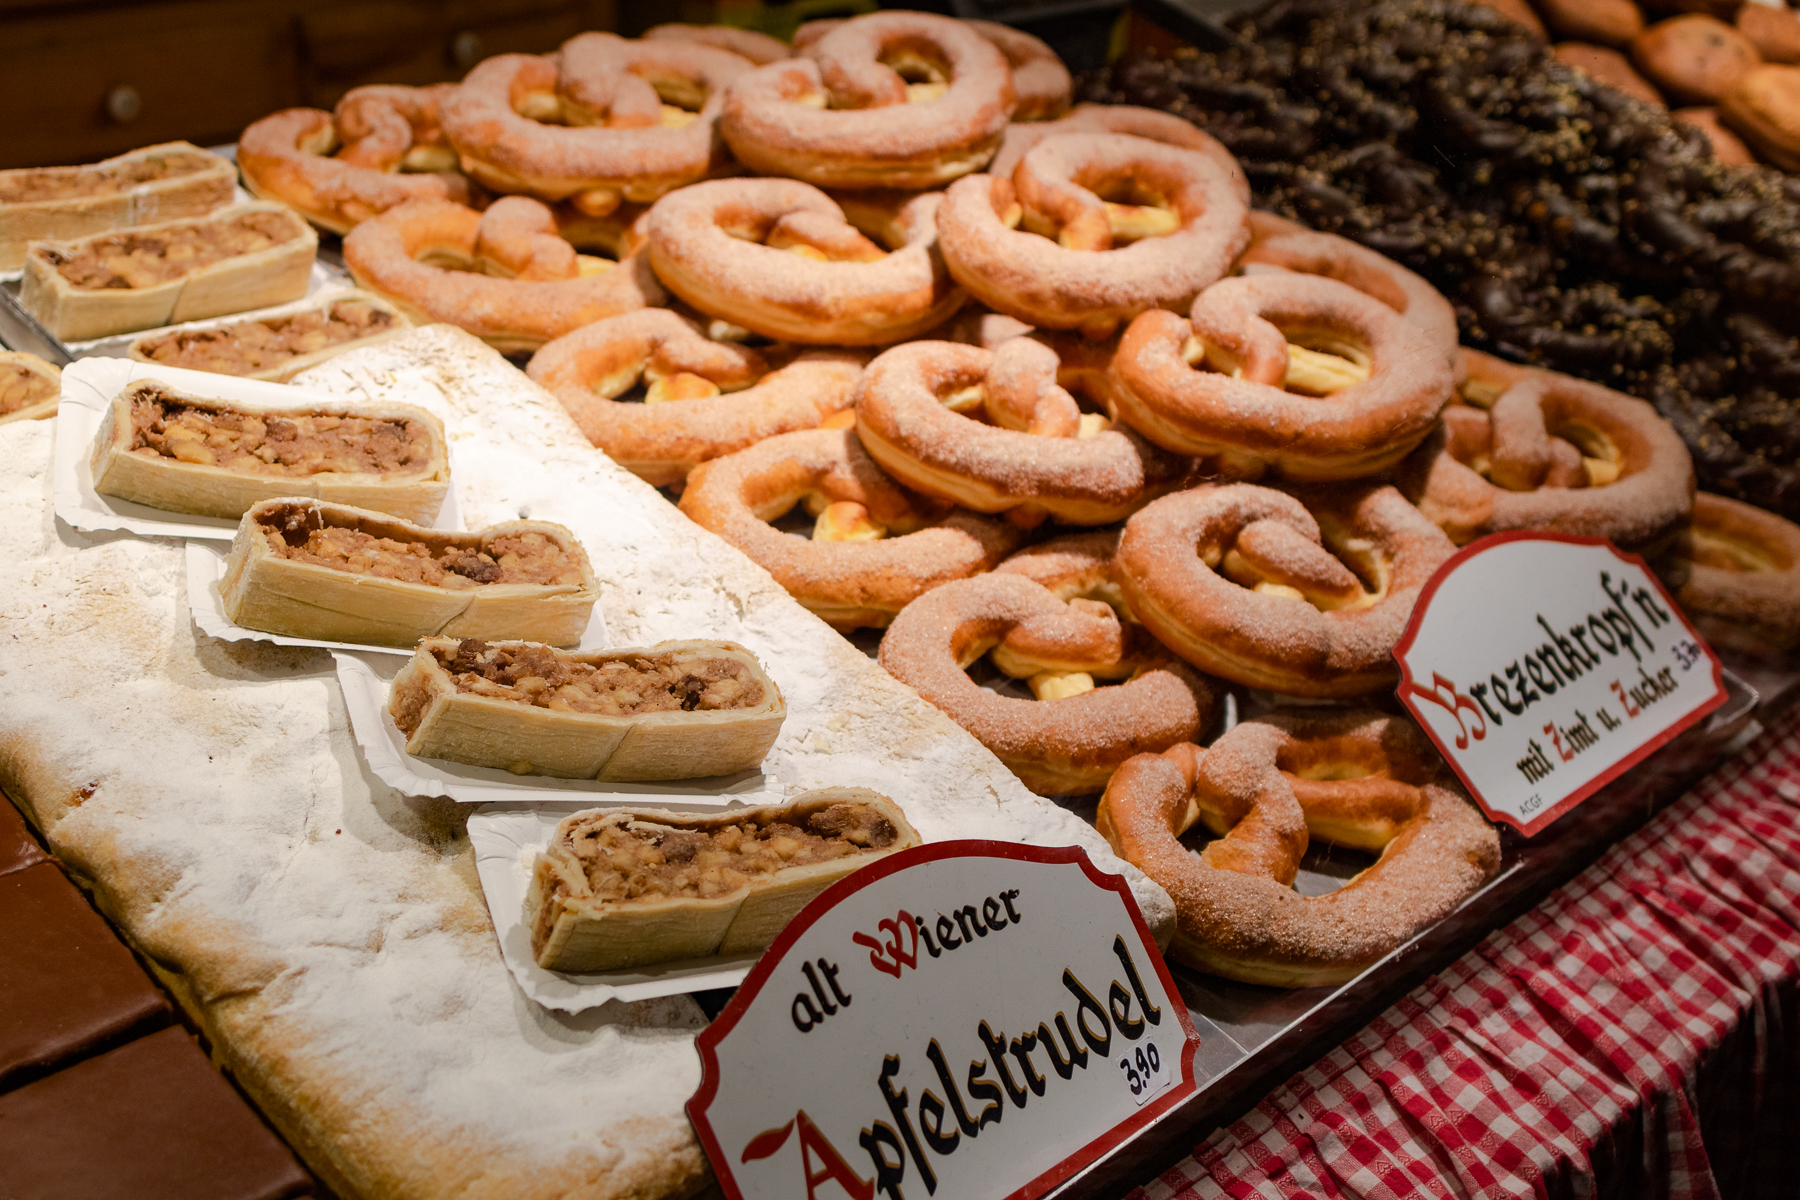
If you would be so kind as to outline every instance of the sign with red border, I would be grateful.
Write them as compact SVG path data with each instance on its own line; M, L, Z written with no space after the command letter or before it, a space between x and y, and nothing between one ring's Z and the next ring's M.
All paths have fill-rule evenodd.
M1532 835L1718 707L1726 698L1721 665L1644 561L1603 539L1549 533L1504 533L1483 538L1458 552L1428 581L1394 653L1403 674L1398 697L1430 736L1488 816Z
M927 1200L938 1197L1026 1200L1041 1196L1118 1146L1196 1090L1193 1062L1199 1038L1124 879L1097 870L1082 850L954 840L915 848L884 859L829 887L788 925L717 1019L698 1038L704 1080L686 1108L726 1195L737 1200Z

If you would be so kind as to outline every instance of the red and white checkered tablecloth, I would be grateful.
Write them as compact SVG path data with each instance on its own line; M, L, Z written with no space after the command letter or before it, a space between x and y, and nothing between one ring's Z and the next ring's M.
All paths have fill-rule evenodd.
M1800 730L1791 716L1585 872L1381 1015L1369 1027L1272 1092L1255 1109L1196 1148L1192 1156L1132 1194L1131 1200L1213 1197L1666 1197L1672 1200L1799 1195L1800 1091Z

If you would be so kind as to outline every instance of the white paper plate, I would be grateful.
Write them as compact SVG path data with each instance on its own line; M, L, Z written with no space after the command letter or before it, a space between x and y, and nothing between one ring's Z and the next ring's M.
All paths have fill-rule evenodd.
M387 656L411 657L413 649L300 638L249 629L236 625L224 612L218 586L224 576L230 548L212 541L188 540L185 549L188 600L194 622L207 636L226 641L265 641L280 645L366 652ZM604 615L597 601L579 645L581 649L600 649L606 646Z
M71 527L88 532L121 531L138 535L210 539L229 543L235 534L239 520L175 513L96 493L90 463L93 443L110 403L127 385L141 379L157 379L180 391L255 408L305 405L333 411L354 404L341 397L280 384L112 358L87 358L71 364L62 371L62 393L55 420L53 491L55 514ZM452 481L434 527L453 530L460 528L452 462Z
M406 662L390 653L372 654L338 650L332 652L354 735L371 770L388 785L408 795L446 797L463 803L526 803L570 802L588 808L645 804L681 811L707 811L730 805L781 803L786 794L773 777L757 770L704 779L638 783L567 779L527 775L408 755L404 739L387 708L390 684ZM605 648L584 643L583 649Z
M574 974L547 971L537 965L531 953L530 934L524 923L524 906L535 858L548 844L556 825L565 817L592 804L522 805L490 804L470 816L467 828L475 854L477 871L501 946L503 960L526 996L547 1008L573 1014L614 1000L633 1001L738 985L745 977L761 952L667 963L613 972Z

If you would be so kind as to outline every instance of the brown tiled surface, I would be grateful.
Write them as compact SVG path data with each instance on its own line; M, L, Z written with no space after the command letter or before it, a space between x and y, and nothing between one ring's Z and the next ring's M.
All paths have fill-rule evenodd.
M151 1034L0 1096L0 1196L18 1200L285 1200L308 1193L309 1179L289 1152L217 1072L185 1030L176 1027Z
M176 1010L102 918L39 845L13 806L0 794L0 1200L282 1200L314 1194L316 1186L289 1150L210 1062L190 1034L174 1022Z
M169 1023L172 1007L123 945L56 864L44 862L0 876L0 1011L0 1091L104 1048Z

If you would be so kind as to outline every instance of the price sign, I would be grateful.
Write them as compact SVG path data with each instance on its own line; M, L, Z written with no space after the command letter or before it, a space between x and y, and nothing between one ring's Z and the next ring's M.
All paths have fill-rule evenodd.
M922 1200L945 1196L1024 1200L1044 1194L1194 1091L1195 1031L1124 880L1098 871L1082 851L965 840L932 844L892 856L834 885L801 912L761 960L723 1013L699 1037L704 1081L687 1108L722 1186L731 1200Z
M1724 702L1721 665L1641 558L1623 553L1602 539L1536 533L1492 535L1465 548L1445 564L1426 586L1395 652L1402 671L1401 700L1434 741L1489 817L1533 834Z

